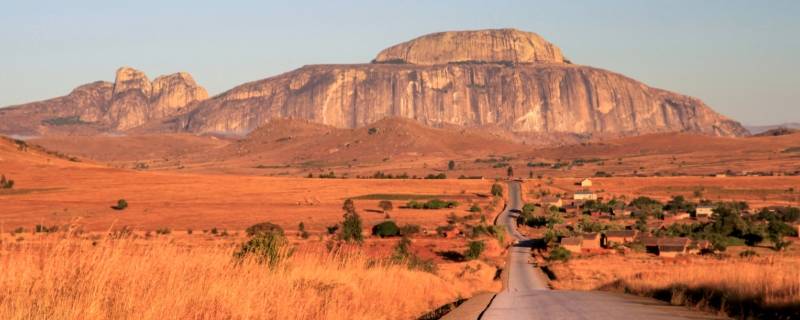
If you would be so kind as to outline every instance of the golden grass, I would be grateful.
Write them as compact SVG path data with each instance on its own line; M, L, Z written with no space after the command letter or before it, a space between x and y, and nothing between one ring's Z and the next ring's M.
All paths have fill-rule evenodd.
M733 315L740 315L740 304L747 304L748 312L759 313L764 310L795 309L800 305L800 257L784 255L774 255L765 257L747 258L726 258L722 259L698 257L687 257L675 259L663 259L651 257L598 256L573 260L565 264L558 264L551 267L558 280L552 282L557 289L587 290L623 290L631 293L648 296L659 295L675 304L697 305L727 311L739 308Z
M13 242L6 239L0 247L0 318L7 319L408 319L415 318L463 295L469 295L474 288L459 289L452 279L395 265L370 263L370 258L357 248L331 253L320 246L300 249L274 269L252 262L234 263L232 259L233 246L194 247L177 245L168 241L105 240L93 241L63 238L55 240Z

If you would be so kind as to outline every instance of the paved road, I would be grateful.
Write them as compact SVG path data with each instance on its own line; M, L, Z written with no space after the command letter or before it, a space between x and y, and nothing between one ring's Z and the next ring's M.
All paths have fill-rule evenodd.
M682 307L671 306L657 300L621 294L595 291L586 292L549 290L546 277L541 270L528 262L530 255L530 241L516 230L515 215L511 210L520 210L522 206L519 182L509 182L509 201L505 211L497 218L497 224L506 226L508 233L519 243L510 249L505 289L497 294L481 318L487 320L501 319L506 320L551 319L681 319L720 319L703 313L690 311Z

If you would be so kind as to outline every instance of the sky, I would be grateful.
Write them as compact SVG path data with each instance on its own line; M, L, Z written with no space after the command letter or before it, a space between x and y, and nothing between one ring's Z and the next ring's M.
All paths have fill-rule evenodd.
M789 0L753 1L736 0L604 1L328 1L160 1L150 0L128 1L0 1L0 107L64 95L81 84L99 80L113 81L115 69L126 65L146 72L150 78L186 70L213 95L243 83L266 78L309 64L369 62L383 48L430 32L510 27L535 32L562 48L565 55L576 64L588 65L618 72L653 86L697 97L719 112L750 126L800 121L800 1Z

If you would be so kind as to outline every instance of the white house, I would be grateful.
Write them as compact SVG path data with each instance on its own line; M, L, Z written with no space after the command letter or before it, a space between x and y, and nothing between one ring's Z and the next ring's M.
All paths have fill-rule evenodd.
M698 206L696 209L696 217L701 218L706 217L710 217L713 213L714 207L712 206Z

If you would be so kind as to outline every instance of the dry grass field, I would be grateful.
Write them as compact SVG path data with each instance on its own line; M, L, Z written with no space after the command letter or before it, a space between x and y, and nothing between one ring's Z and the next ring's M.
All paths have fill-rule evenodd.
M800 302L800 258L795 254L769 254L759 257L744 258L732 257L725 258L685 257L674 259L662 259L644 255L599 255L574 259L566 263L556 263L549 266L557 279L551 283L556 289L573 290L604 290L621 291L664 299L676 305L688 305L742 318L754 317L760 319L789 319L800 315L800 311L797 307Z
M4 319L412 319L461 297L468 297L478 291L496 289L493 281L494 269L479 261L450 265L434 274L414 270L377 260L357 247L328 251L322 245L302 247L273 267L248 260L238 264L233 258L234 246L183 246L166 239L144 240L80 239L61 233L37 236L29 241L18 242L7 237L0 244L0 313Z

